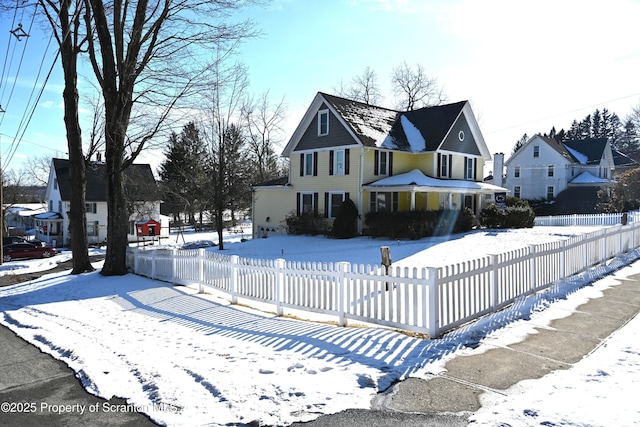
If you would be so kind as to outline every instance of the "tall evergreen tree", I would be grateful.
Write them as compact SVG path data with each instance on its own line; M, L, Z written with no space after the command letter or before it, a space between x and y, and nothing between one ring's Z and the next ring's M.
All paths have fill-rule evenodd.
M184 126L179 135L173 133L170 137L164 154L165 159L160 166L159 172L165 197L165 202L176 220L180 213L186 213L191 224L195 223L195 214L199 213L202 220L202 211L206 205L202 196L203 190L206 186L205 167L207 156L207 149L200 136L199 129L191 122Z

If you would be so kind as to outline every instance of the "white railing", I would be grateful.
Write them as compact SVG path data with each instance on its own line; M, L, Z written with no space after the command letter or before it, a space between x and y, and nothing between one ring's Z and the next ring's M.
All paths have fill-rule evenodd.
M624 222L622 213L602 213L600 214L578 214L536 217L534 223L535 226L604 226L620 224ZM640 221L640 211L630 211L626 213L625 221L629 222L636 222Z
M286 308L319 313L336 317L340 325L346 325L349 319L423 333L435 338L458 326L511 304L516 298L542 290L562 279L585 271L596 265L640 247L640 221L623 226L619 224L557 242L529 246L501 254L483 256L474 260L441 267L407 268L391 267L387 276L382 267L345 263L314 263L288 262L282 259L270 260L248 259L201 250L129 248L127 260L129 267L134 273L177 284L198 286L200 292L217 291L234 303L240 299L271 304L278 315L283 315Z

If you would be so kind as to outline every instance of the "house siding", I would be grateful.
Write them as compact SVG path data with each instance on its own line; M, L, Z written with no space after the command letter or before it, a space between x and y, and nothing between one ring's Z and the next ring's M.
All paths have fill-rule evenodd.
M329 108L323 104L316 112L316 118L310 123L296 147L294 151L316 150L326 148L352 145L358 145L353 137L344 127L337 117L329 109L329 134L318 137L318 131L317 112Z
M441 147L442 150L467 154L475 156L480 156L481 154L478 148L478 143L475 139L463 113L456 121ZM462 131L464 135L464 140L460 142L459 135Z

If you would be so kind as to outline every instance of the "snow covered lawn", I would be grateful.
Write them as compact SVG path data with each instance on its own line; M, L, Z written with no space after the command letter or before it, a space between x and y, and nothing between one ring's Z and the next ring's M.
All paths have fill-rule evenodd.
M0 288L0 322L34 345L71 366L90 392L106 398L119 395L163 425L219 425L256 422L268 425L284 425L351 408L370 408L370 399L399 379L422 376L439 370L447 360L465 351L466 345L484 338L518 340L530 330L522 320L501 329L514 316L501 313L451 333L440 340L422 340L383 328L344 328L283 318L227 303L189 289L134 276L102 277L97 272L83 275L51 274L31 282ZM527 230L479 231L457 236L400 242L365 238L338 241L319 237L273 235L267 238L240 242L241 235L230 235L223 252L249 258L281 258L305 261L344 261L379 264L381 246L390 246L394 265L437 266L510 250L527 244L549 242L594 229L590 227L539 227ZM616 337L590 357L598 357L598 369L611 375L597 375L589 365L587 371L569 370L538 381L520 398L491 403L496 408L478 413L478 419L495 426L494 420L520 422L522 411L519 404L546 414L545 421L570 419L578 425L597 425L608 387L619 389L633 380L636 388L640 361L637 340L638 320L630 324L633 341L614 345ZM578 291L572 286L558 286L554 294L557 299L572 294L568 301L593 296L615 279L608 277ZM10 263L0 266L0 275L50 268L50 263L69 258L68 251L43 263L39 260ZM581 400L580 408L555 405L549 397L551 387L561 399L564 393L578 393L588 381L601 392L572 398ZM538 310L550 303L542 296L518 307L524 317L545 315ZM184 235L187 240L215 240L211 234ZM621 269L618 274L637 273L640 266ZM167 245L183 243L174 237ZM640 422L637 412L632 422Z

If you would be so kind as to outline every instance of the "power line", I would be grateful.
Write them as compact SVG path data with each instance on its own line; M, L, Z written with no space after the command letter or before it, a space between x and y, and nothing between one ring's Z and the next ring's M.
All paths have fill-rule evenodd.
M555 118L569 114L584 110L588 108L592 108L601 106L601 105L626 99L633 97L640 97L640 92L610 100L578 108L572 110L537 119L527 122L516 125L514 125L504 128L498 130L490 131L486 133L488 135L514 129L520 127L529 125L546 120Z

